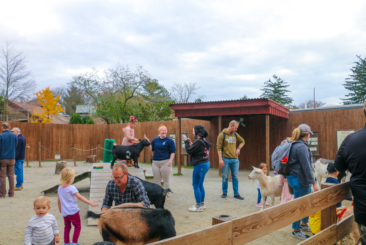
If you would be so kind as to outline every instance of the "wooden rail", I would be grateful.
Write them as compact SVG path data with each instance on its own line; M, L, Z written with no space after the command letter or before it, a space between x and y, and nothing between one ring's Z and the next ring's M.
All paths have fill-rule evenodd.
M307 216L315 213L320 210L325 210L348 198L352 195L348 182L333 186L294 200L251 214L228 221L218 225L203 229L197 231L161 241L151 244L162 244L166 245L185 244L189 245L208 244L228 244L232 245L245 244L254 240L284 227ZM300 244L319 244L326 245L335 243L357 228L354 222L353 215L337 224L333 224Z

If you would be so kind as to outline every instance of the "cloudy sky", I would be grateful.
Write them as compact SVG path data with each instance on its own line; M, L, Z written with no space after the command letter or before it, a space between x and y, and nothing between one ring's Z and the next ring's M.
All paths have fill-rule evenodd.
M37 89L66 85L73 76L89 71L93 68L103 71L119 64L133 68L140 64L150 73L152 78L157 79L169 90L174 83L197 83L201 88L196 92L205 96L205 100L220 100L237 99L245 95L252 98L260 97L264 82L276 74L289 84L294 104L298 104L312 97L314 87L316 91L316 99L325 102L339 102L347 92L342 85L358 55L366 57L366 0L334 1L320 0L296 1L242 1L187 1L139 1L96 1L70 0L22 1L3 1L0 17L0 44L4 45L8 41L12 46L25 54L28 61L27 65L37 82Z

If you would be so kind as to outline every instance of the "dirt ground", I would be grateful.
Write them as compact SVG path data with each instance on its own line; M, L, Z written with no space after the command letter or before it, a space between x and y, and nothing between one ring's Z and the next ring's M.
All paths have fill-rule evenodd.
M187 233L213 225L212 224L212 217L221 214L227 214L240 217L260 210L255 206L257 197L256 184L246 178L251 171L239 171L239 192L246 199L242 201L233 198L233 193L231 183L229 183L229 191L227 199L222 199L221 178L218 177L218 171L213 169L207 173L204 185L206 192L206 197L205 204L207 208L205 211L199 213L189 212L187 209L195 203L191 182L192 169L182 169L183 176L172 176L172 191L174 192L166 203L165 208L170 210L176 222L176 230L178 235ZM58 183L59 179L59 175L54 174L55 166L55 162L44 162L42 168L38 168L38 162L31 162L29 167L24 167L24 190L15 192L15 196L11 198L1 198L0 203L0 245L15 245L24 244L24 235L27 224L30 218L35 215L33 208L33 200L38 196L42 195L42 191ZM296 244L301 241L291 236L291 225L290 225L249 243L253 245L266 244ZM98 241L103 241L96 226L87 226L86 218L82 218L82 228L79 243L83 245L90 245ZM56 217L60 231L61 245L63 241L63 220L57 208L57 194L49 194L48 196L51 200L51 208L50 213ZM90 179L86 179L75 184L79 191L84 197L89 198ZM77 174L92 168L90 163L77 162L79 166L73 167L73 161L67 164L74 169ZM88 205L82 202L78 201L81 216L85 216L88 209ZM151 173L151 165L140 164L149 173ZM177 173L177 168L173 168L173 173ZM277 199L275 204L280 203Z

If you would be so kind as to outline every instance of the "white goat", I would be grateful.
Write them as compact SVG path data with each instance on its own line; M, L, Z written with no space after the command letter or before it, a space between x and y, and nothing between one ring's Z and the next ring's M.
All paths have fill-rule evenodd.
M328 173L327 168L329 163L333 161L333 160L324 159L322 158L318 158L313 165L313 167L315 172L314 176L316 179L317 180L319 189L321 188L321 182L324 177L325 180L328 176ZM337 177L338 181L340 182L344 182L346 179L347 176L348 180L351 174L347 171L343 172L339 172L339 174Z
M313 165L314 170L315 172L314 176L318 183L319 190L321 188L321 184L322 178L326 178L325 179L329 176L328 175L327 167L330 162L332 162L332 160L325 159L321 158L318 158Z
M253 180L256 179L259 181L260 185L260 189L263 200L263 204L261 209L262 211L264 207L265 197L267 196L271 197L272 201L272 206L274 205L275 197L281 197L283 186L279 185L280 176L278 175L273 177L269 176L266 176L261 169L254 167L253 166L253 171L249 174L248 178Z

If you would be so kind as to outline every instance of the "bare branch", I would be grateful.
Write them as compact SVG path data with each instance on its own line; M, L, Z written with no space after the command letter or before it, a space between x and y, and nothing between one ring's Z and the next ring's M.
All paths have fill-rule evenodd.
M175 101L177 103L186 103L193 100L193 95L195 95L198 89L200 89L201 88L197 86L196 83L185 83L181 84L177 83L173 85L172 90L172 97ZM198 98L202 99L205 96L199 96Z

